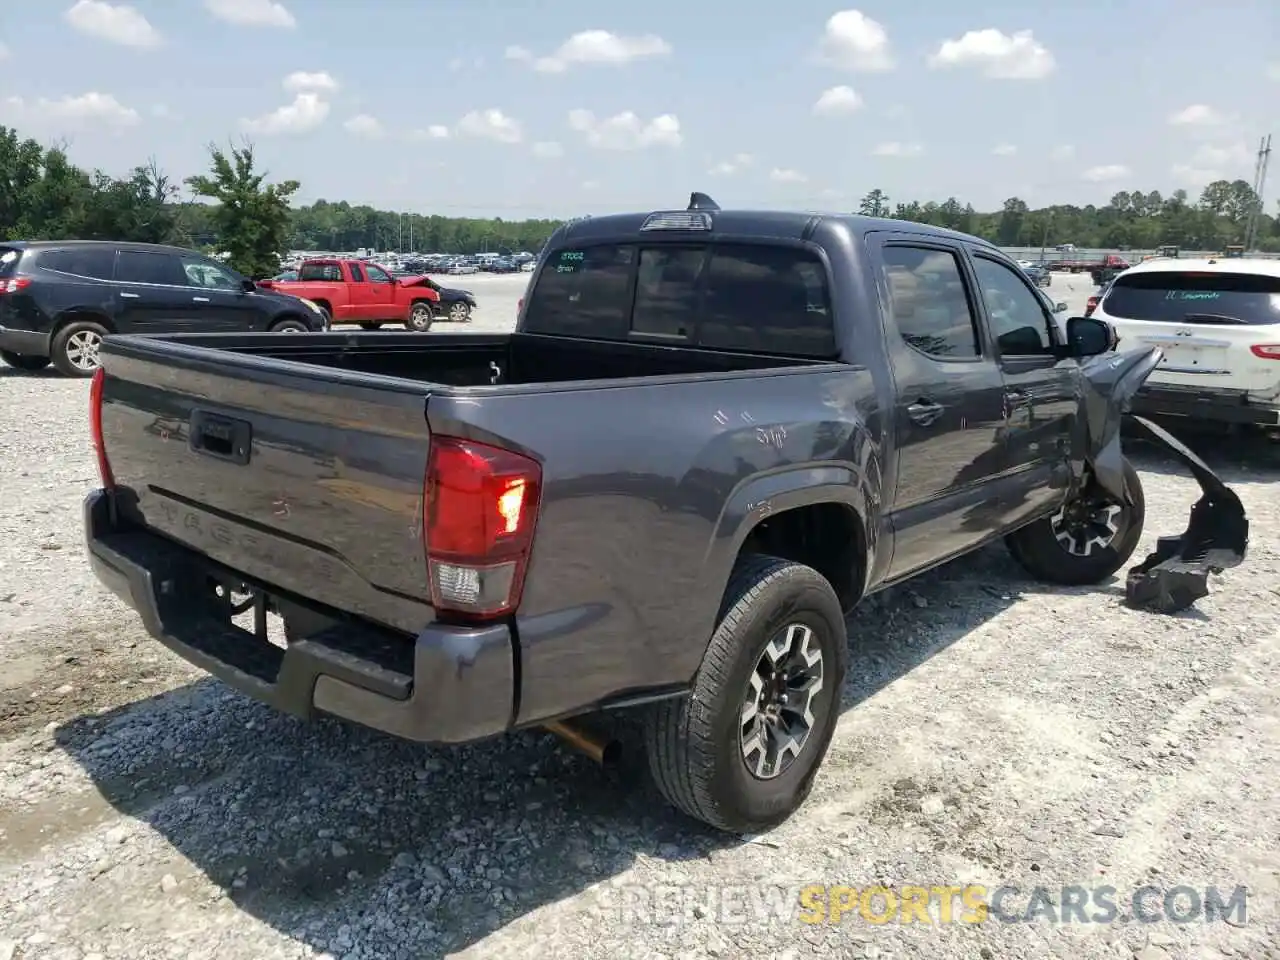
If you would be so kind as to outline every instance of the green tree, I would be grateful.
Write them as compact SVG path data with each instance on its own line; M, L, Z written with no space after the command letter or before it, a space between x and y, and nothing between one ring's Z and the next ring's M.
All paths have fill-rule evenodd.
M888 217L890 212L889 198L881 189L877 188L869 192L861 201L859 211L860 215L875 217Z
M287 250L291 232L290 199L300 187L299 181L289 180L274 184L266 184L267 173L256 172L253 145L246 142L243 146L224 151L213 145L209 146L212 176L202 175L189 177L186 182L194 194L217 202L217 207L211 211L210 224L216 232L219 247L228 254L228 264L245 275L256 279L270 276L279 270L279 256Z

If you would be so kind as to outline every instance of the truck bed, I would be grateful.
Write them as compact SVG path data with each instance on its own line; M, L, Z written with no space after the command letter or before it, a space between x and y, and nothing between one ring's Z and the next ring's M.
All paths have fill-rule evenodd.
M672 390L693 391L720 404L757 391L758 378L850 368L807 360L517 334L331 333L303 336L235 334L110 337L103 344L102 439L117 485L116 501L122 519L286 592L404 631L416 631L432 614L423 547L423 486L432 429L454 431L452 410L470 410L469 437L502 439L511 428L541 446L528 453L566 463L558 444L576 445L574 418L591 430L637 430L660 412L654 398ZM594 423L599 402L575 393L632 385L636 397L605 404L612 415L624 410L630 425L608 427ZM533 440L528 423L543 423Z

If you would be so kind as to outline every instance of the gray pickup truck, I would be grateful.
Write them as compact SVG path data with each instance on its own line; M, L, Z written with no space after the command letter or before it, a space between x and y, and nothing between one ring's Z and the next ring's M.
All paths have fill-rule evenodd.
M546 725L590 752L604 749L588 714L635 707L656 785L678 809L726 831L764 830L803 803L835 730L849 657L846 619L863 598L1002 537L1028 572L1051 583L1105 582L1129 560L1144 529L1140 476L1120 454L1116 410L1160 358L1158 349L1119 355L1107 324L1072 317L1064 339L1045 301L1014 262L986 241L926 226L857 216L727 211L695 193L687 209L579 219L550 238L512 333L116 336L105 340L90 409L103 486L85 500L87 549L98 578L137 610L150 633L173 651L246 694L298 717L333 715L415 741L449 745ZM1231 565L1221 553L1173 556L1149 561Z

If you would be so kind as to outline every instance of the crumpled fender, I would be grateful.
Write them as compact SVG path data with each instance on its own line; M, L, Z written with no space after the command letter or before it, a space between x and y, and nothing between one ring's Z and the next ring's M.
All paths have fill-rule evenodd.
M1195 454L1165 430L1145 418L1130 413L1132 399L1163 356L1157 347L1100 355L1082 364L1084 394L1082 399L1086 433L1086 458L1100 487L1127 504L1133 503L1133 494L1125 485L1120 437L1122 421L1127 416L1142 427L1190 470L1202 489L1202 497L1192 506L1188 528L1179 536L1158 538L1156 550L1126 574L1126 601L1130 606L1143 607L1166 613L1180 612L1208 593L1208 575L1242 563L1247 553L1248 523L1240 498Z

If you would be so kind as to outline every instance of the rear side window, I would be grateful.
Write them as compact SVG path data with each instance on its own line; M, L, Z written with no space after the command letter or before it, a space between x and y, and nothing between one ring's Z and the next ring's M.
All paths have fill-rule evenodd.
M118 257L116 272L116 278L119 282L182 286L188 285L188 278L178 257L170 253L121 250Z
M950 251L906 245L892 245L884 247L883 258L890 303L890 314L901 338L913 348L936 359L947 360L975 359L981 355L976 327L957 255Z
M16 270L18 262L21 258L21 251L13 248L0 246L0 278L8 277Z
M297 280L312 282L342 282L341 268L335 263L307 263L302 265L298 272Z
M108 281L112 279L116 253L115 248L97 246L44 251L40 253L38 263L42 268L76 276Z
M1121 319L1175 323L1210 323L1260 325L1280 324L1280 277L1230 272L1199 273L1193 272L1151 271L1121 276L1115 279L1101 303L1106 314Z
M659 339L715 349L802 356L829 359L837 355L825 266L812 252L791 247L748 244L687 246L662 244L650 246L604 245L553 252L540 274L526 312L526 331L592 337L602 339Z

